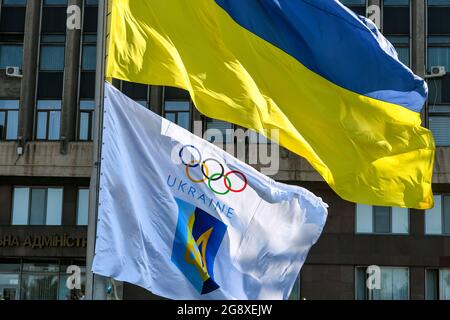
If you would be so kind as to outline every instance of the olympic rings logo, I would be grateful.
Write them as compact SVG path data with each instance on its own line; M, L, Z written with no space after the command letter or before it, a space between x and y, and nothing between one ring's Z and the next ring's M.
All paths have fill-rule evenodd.
M230 171L225 174L225 168L219 160L213 158L209 158L202 160L202 155L198 148L192 145L184 145L179 152L179 156L182 162L186 168L185 172L190 181L194 183L201 183L206 182L208 186L211 191L218 195L226 195L231 192L237 193L241 193L247 188L248 184L247 178L242 172L235 170ZM189 164L183 157L183 152L188 149L193 150L197 155L197 160L191 160ZM230 177L233 175L238 176L243 180L244 184L240 189L234 189ZM221 192L216 189L212 186L212 183L221 180L222 178L226 191ZM191 174L191 169L193 169L198 167L202 174L202 178L198 179L193 178ZM213 163L217 164L220 168L220 172L211 173L207 163Z

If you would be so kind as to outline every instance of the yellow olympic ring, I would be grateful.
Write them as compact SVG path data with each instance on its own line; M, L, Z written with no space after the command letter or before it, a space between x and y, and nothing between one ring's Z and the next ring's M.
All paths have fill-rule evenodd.
M192 182L197 183L201 183L209 180L208 179L207 177L206 177L200 180L194 180L190 174L189 170L191 167L192 166L188 165L185 170L186 170L186 175ZM206 175L209 175L209 170L205 162L202 162L202 167L206 173ZM195 162L195 160L193 160L192 159L191 164Z

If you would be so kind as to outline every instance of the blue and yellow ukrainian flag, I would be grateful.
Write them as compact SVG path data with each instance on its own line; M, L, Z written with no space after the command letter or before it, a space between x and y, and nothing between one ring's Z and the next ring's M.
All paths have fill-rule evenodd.
M307 159L341 198L360 203L425 209L433 206L431 184L435 148L432 133L421 126L420 111L427 97L427 85L398 60L395 50L370 21L355 15L335 0L114 0L107 76L140 83L180 87L189 91L198 110L207 116L231 122L264 133L272 129L279 129L279 141L282 146Z

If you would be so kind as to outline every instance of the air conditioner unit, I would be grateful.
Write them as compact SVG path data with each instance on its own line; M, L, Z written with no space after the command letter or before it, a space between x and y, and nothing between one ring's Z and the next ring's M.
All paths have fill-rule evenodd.
M436 78L445 76L447 71L446 70L445 66L433 66L432 65L430 74L426 75L425 76L426 79L432 78Z
M447 73L446 72L445 66L435 66L431 67L431 75L439 76L443 76Z
M22 78L22 76L21 71L19 67L6 67L6 76L11 77L18 78Z

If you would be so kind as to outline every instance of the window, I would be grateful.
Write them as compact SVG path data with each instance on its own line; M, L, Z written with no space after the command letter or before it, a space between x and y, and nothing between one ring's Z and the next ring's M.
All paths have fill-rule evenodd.
M60 140L61 100L38 100L37 103L36 140L44 140L55 141Z
M58 300L81 300L84 295L86 283L86 267L81 265L85 262L73 262L74 265L78 265L80 267L81 275L81 289L77 289L69 290L66 285L69 275L66 271L69 266L67 263L61 265L59 277L58 294Z
M427 0L428 7L427 22L429 35L434 34L432 35L443 34L450 34L450 20L448 19L450 12L450 0Z
M4 69L7 67L17 67L22 68L23 50L24 28L25 24L26 0L0 0L1 9L0 10L0 69Z
M83 24L83 35L82 39L83 43L82 50L82 71L95 71L96 67L96 54L97 32L98 0L85 0Z
M69 0L44 0L44 5L67 5L67 1Z
M164 104L164 117L169 120L186 129L186 130L190 130L191 126L190 122L191 120L191 107L189 101L166 101Z
M121 91L131 99L132 99L141 105L147 108L149 108L150 98L150 87L147 85L122 81L121 84Z
M79 89L79 96L81 100L94 100L95 96L95 81L96 59L96 55L97 47L96 49L97 37L97 23L98 1L94 0L84 0L83 20L82 41L82 48L81 67Z
M425 216L425 234L430 235L450 235L450 195L435 195L434 197L435 205L433 209L426 211Z
M263 135L256 132L252 130L250 130L249 139L249 143L258 144L268 144L272 142L272 141L268 139ZM267 133L270 134L270 132Z
M0 12L0 33L21 34L23 39L24 28L25 24L26 4L26 0L0 0L1 9Z
M409 67L410 67L410 45L409 36L387 36L387 40L393 45L396 50L398 55L398 59L405 65Z
M65 40L65 35L44 35L41 39L40 65L40 71L63 71L64 69Z
M85 6L84 7L83 28L83 33L86 34L96 34L97 32L98 7L98 0L85 0L84 2Z
M353 11L357 14L362 16L366 16L366 0L341 0L340 2L347 6L347 7Z
M19 100L0 100L0 140L16 140L18 133L18 127L19 105Z
M428 0L428 5L431 6L450 5L450 0Z
M3 0L2 2L3 6L9 6L7 5L16 6L26 6L26 4L27 0Z
M77 214L77 225L84 225L82 226L88 225L88 220L89 200L89 189L79 189L78 192Z
M373 229L374 233L391 233L392 228L391 224L392 218L392 208L388 207L384 207L374 206L373 209Z
M96 35L84 35L83 37L82 58L82 70L85 71L95 71L96 69Z
M357 267L356 270L355 280L356 288L355 296L357 300L409 300L409 269L401 267L380 267L381 274L380 289L368 289L366 284L369 275L367 273L367 267Z
M436 142L436 146L446 147L450 146L450 112L441 114L434 111L436 110L443 109L444 106L438 107L435 106L431 107L430 105L429 123L429 127L433 134ZM450 110L450 105L444 108Z
M409 210L404 208L390 207L368 206L369 205L356 204L356 233L385 234L409 234Z
M11 261L7 263L0 263L0 301L5 300L19 300L20 296L19 295L20 263L16 261Z
M66 24L67 14L67 1L55 0L44 0L41 15L41 28L40 45L39 64L38 85L37 100L61 100L62 98L65 61Z
M86 269L84 261L63 261L53 260L45 261L43 260L31 261L16 259L12 260L6 260L0 261L0 300L79 300L84 296L86 279ZM81 289L69 290L66 285L68 277L67 270L70 265L75 265L80 267L81 273Z
M384 0L383 5L383 33L386 37L393 45L397 52L400 61L407 66L410 66L410 0Z
M444 66L447 71L450 71L450 47L440 47L434 46L440 44L442 45L445 40L445 45L448 45L447 41L450 41L450 39L446 37L441 37L437 38L432 38L428 40L430 45L428 51L428 70L431 71L432 66Z
M450 36L428 36L428 71L431 71L432 66L444 66L448 72L444 77L431 79L428 80L429 93L429 97L428 101L429 105L428 110L429 112L428 125L434 136L437 146L450 146L450 72L450 45Z
M387 6L406 6L410 4L410 0L383 0L384 5Z
M426 269L426 300L450 300L450 269Z
M209 118L206 118L206 126L205 139L210 142L215 143L213 142L220 143L233 143L234 131L233 133L234 128L233 124L227 122Z
M79 141L93 141L94 118L95 102L91 100L80 101L80 105L79 126Z
M59 267L57 264L43 263L25 263L23 266L23 271L21 285L21 300L57 300L58 279Z
M428 126L434 135L437 146L450 146L450 19L447 18L450 16L450 0L428 0L428 33L427 68L429 73L432 67L437 66L442 66L446 68L447 72L445 76L438 78L428 80L430 94L429 95L429 109Z
M13 203L12 224L15 225L61 225L62 217L62 212L63 188L46 188L14 187Z
M23 45L21 44L0 44L0 69L5 69L8 67L17 67L22 68L23 50Z
M188 91L172 87L163 87L163 110L162 115L169 120L190 131L191 130L192 110L190 95Z

